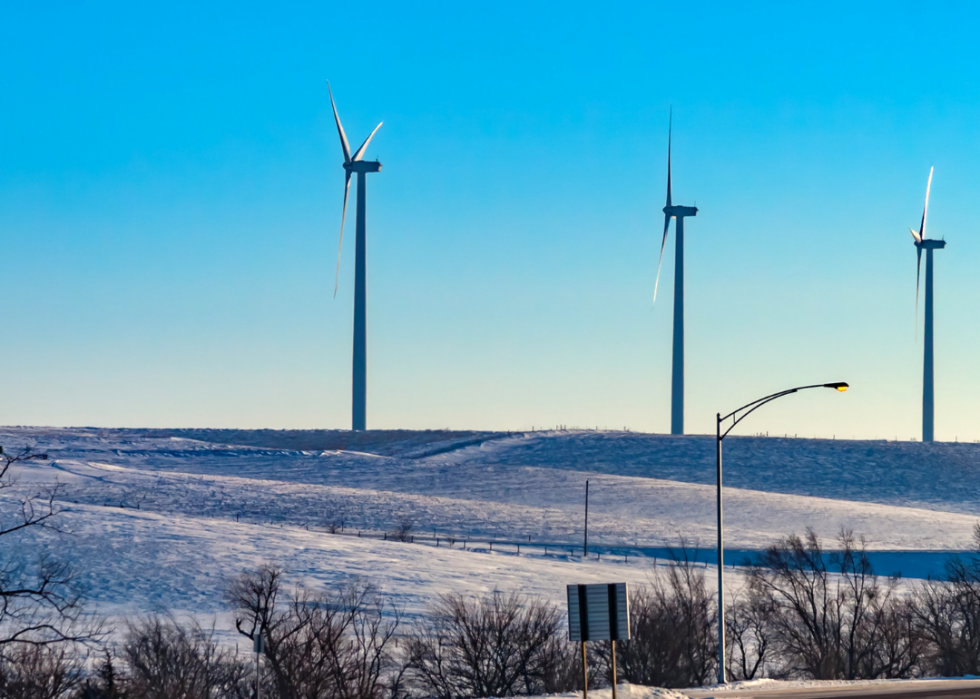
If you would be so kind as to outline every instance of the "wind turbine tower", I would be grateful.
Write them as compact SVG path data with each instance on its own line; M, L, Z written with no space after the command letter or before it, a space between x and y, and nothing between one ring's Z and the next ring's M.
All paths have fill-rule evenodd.
M946 244L944 240L926 239L927 212L934 168L930 168L924 207L919 232L910 227L917 254L916 307L918 303L918 296L922 251L926 250L925 310L923 385L922 426L922 442L934 442L934 373L933 334L933 251L944 248Z
M354 326L353 339L352 430L366 430L366 174L381 171L381 163L377 161L364 161L363 156L371 140L383 122L379 123L356 152L351 156L349 145L336 108L328 81L328 90L344 156L345 186L334 295L335 298L338 286L344 224L352 174L357 173L357 193L355 259Z
M671 394L671 434L679 435L684 433L684 218L696 216L698 211L696 207L676 205L672 203L671 178L671 159L672 115L669 126L668 151L668 166L666 204L664 208L665 222L653 300L655 304L661 266L671 218L676 220L673 327L672 371Z

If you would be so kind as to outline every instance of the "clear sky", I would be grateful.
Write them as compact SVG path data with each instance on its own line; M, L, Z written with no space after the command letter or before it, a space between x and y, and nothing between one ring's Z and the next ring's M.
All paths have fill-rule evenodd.
M852 391L793 396L746 421L743 432L902 439L921 435L922 307L915 319L915 253L908 226L918 225L929 167L935 165L928 233L949 243L936 257L936 438L980 440L980 316L980 49L976 4L868 3L178 3L6 3L0 13L0 322L0 424L129 426L350 427L354 219L348 215L339 294L332 298L343 185L342 156L327 97L327 78L354 147L383 119L368 153L385 167L368 185L368 427L523 429L550 425L669 430L673 229L656 307L651 301L664 205L668 111L674 109L674 202L700 207L686 227L687 431L713 432L713 415L790 384L847 380Z

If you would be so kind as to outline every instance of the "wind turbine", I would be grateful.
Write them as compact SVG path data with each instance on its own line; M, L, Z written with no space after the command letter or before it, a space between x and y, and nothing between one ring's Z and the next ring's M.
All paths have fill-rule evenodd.
M357 173L357 199L356 222L353 363L352 430L366 430L366 174L381 171L381 163L377 161L364 161L363 156L371 140L383 122L378 124L356 152L351 156L349 145L336 108L328 81L328 90L344 156L345 186L334 295L335 298L338 286L343 234L351 177L353 173Z
M926 229L928 205L934 168L930 168L924 207L919 231L910 228L917 254L916 305L917 309L922 251L926 250L925 309L923 391L922 416L922 442L930 442L934 441L934 366L933 343L933 250L945 248L945 240L926 239Z
M683 261L684 251L684 218L697 215L698 209L694 207L677 205L672 204L671 179L672 112L669 124L667 187L666 204L663 210L665 217L665 222L653 300L655 304L664 251L671 218L676 220L673 327L673 346L671 396L671 434L684 434L684 275Z

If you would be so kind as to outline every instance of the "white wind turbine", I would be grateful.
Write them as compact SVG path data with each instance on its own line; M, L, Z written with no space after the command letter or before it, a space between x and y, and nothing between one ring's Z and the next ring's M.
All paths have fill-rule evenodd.
M942 249L946 246L945 240L934 240L926 238L927 215L934 167L930 169L924 206L919 232L909 229L914 240L917 254L916 303L917 310L922 251L926 250L925 310L923 385L922 424L922 442L930 442L934 440L934 384L933 321L933 250Z
M366 430L366 174L381 171L381 163L377 161L364 161L363 157L371 140L383 122L379 123L355 153L351 155L349 145L336 108L328 81L328 90L344 156L345 186L334 295L336 296L338 286L343 234L351 177L353 173L357 174L357 199L355 253L354 334L353 343L353 371L352 430Z

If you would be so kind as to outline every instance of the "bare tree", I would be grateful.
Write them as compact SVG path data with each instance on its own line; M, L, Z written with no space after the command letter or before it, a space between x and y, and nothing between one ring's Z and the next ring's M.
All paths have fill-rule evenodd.
M7 646L3 663L0 667L0 695L6 699L62 699L80 683L82 672L81 663L72 655L67 645L49 646L26 643L15 643Z
M79 585L73 567L41 552L35 561L29 562L17 555L0 560L0 656L6 656L8 646L19 648L20 644L46 645L89 641L101 637L102 626L98 620L83 615ZM56 486L34 494L20 495L16 515L4 514L0 519L0 536L14 537L27 531L44 529L59 531L55 518L62 512L56 501L60 488ZM0 447L0 492L12 489L17 485L11 468L38 460L47 460L47 454L35 452L29 447L15 453L4 452ZM8 550L0 545L0 551Z
M471 600L459 594L442 595L431 609L429 616L418 623L408 641L408 665L413 683L426 696L440 698L508 696L566 689L570 679L568 670L573 664L571 645L561 640L562 612L554 605L513 593L507 594L491 593L477 600Z
M713 675L716 666L715 651L715 604L705 585L704 570L696 565L697 550L691 548L682 540L666 570L656 569L648 585L631 588L631 640L617 644L618 676L631 683L665 687L684 687L702 685ZM608 648L600 646L602 654L608 664Z
M230 598L238 612L235 623L239 633L252 638L261 631L265 640L265 656L274 678L276 690L282 699L381 699L400 688L401 672L391 653L400 618L398 611L388 605L371 585L353 584L333 593L313 593L300 588L290 595L283 593L282 570L267 564L254 572L245 572L230 588Z
M890 580L887 593L873 600L871 618L861 628L860 645L868 650L859 658L856 676L871 679L877 678L896 679L921 675L927 647L923 636L919 630L914 597L901 597L895 594Z
M906 676L915 669L920 647L906 635L912 620L909 608L895 595L896 580L890 580L883 584L875 574L866 553L864 541L845 529L838 537L839 550L825 551L814 531L808 530L805 539L793 534L768 548L757 567L751 569L749 575L751 593L765 601L774 652L780 662L775 674L823 679L850 679Z
M534 693L543 694L553 694L583 690L583 681L582 658L579 644L570 642L565 631L559 629L557 634L539 648L536 662L538 669L538 681ZM600 661L595 643L588 650L587 662L591 668L597 667ZM590 672L588 676L589 688L599 688L602 680L602 674L598 672Z
M204 629L195 620L185 625L169 617L152 616L129 625L123 647L123 654L129 673L128 686L133 695L142 699L243 699L250 695L249 672L245 664L233 658L227 650L219 648L214 638L214 628Z
M926 583L917 589L915 608L917 620L916 628L925 643L925 655L924 664L928 673L943 676L958 676L975 674L980 665L980 612L969 586L947 581L933 581Z
M751 680L765 675L771 659L771 617L773 613L771 600L748 589L742 588L734 593L726 609L726 668L728 676L734 680Z
M925 643L925 672L946 676L980 674L980 523L974 526L974 552L967 556L953 556L947 561L945 579L928 581L916 589L915 601L916 629Z

